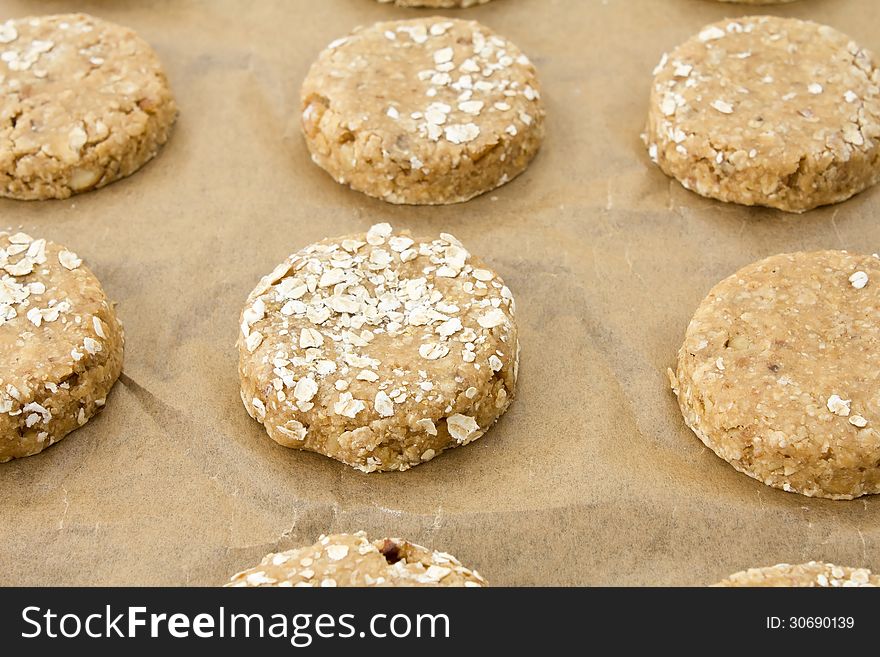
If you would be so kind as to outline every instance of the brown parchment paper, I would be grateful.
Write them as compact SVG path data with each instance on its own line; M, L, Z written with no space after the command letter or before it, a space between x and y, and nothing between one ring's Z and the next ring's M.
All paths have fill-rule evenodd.
M514 40L538 65L548 109L548 134L544 148L527 173L502 189L461 206L422 208L389 206L339 186L309 161L298 127L298 88L311 62L326 44L364 22L428 14L362 0L1 1L0 18L81 10L133 27L158 49L182 110L173 138L158 158L130 179L63 202L0 202L0 223L63 243L80 254L100 277L127 328L125 372L100 416L41 455L0 465L0 570L3 585L215 585L271 552L312 542L321 532L366 530L373 536L397 535L453 553L497 585L703 585L746 567L817 559L880 570L880 498L833 503L774 490L740 474L707 450L684 425L666 378L692 313L713 284L753 260L784 251L831 248L870 252L880 249L880 189L802 216L721 204L690 194L651 165L640 141L653 68L662 54L712 20L749 11L746 7L703 0L502 0L454 14L482 21ZM243 410L238 393L236 335L239 313L251 287L289 253L326 236L362 231L380 220L427 235L450 231L500 271L516 295L523 351L518 398L496 427L479 441L405 473L363 475L337 462L277 446ZM874 0L803 0L792 5L757 9L829 23L879 51L880 5Z

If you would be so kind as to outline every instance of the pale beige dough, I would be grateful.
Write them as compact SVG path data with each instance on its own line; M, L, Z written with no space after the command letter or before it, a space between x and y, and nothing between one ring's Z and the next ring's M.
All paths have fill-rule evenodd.
M378 224L364 234L325 240L293 254L262 281L250 295L242 315L238 344L242 400L249 414L264 425L270 437L283 446L319 452L366 472L404 470L429 460L449 448L467 444L481 437L507 409L515 392L519 349L512 294L500 277L469 252L452 235L444 234L433 240L415 240L406 232L394 234L389 224Z
M850 254L841 250L777 255L749 265L714 287L696 312L688 328L675 373L668 372L686 422L707 446L737 469L771 486L809 496L846 499L880 492L880 388L875 384L880 376L880 261L877 257Z
M651 158L667 173L698 194L728 202L766 206L799 213L818 206L842 201L875 184L880 178L880 76L874 56L832 27L795 19L761 16L725 20L704 27L698 34L662 58L655 72L645 138Z
M301 88L302 129L313 160L340 183L393 204L445 204L462 202L503 185L523 172L538 150L544 136L544 110L534 65L515 45L476 22L436 17L411 20L386 22L356 29L353 33L330 44L311 68Z
M466 8L490 2L490 0L377 0L381 3L387 4L391 3L401 7L434 8Z
M43 239L34 239L25 234L0 232L0 462L37 454L85 423L104 406L108 393L121 372L123 357L123 330L97 279L74 253Z
M466 568L450 554L431 550L400 539L382 539L370 541L364 532L323 536L313 545L280 553L267 555L258 566L236 574L226 586L237 587L484 587L488 584L477 572Z
M150 46L129 29L83 14L67 14L16 19L0 23L0 196L26 200L61 198L100 187L133 173L155 156L167 139L178 111L158 58Z
M832 564L816 562L797 565L781 564L770 567L750 569L736 573L714 586L723 587L873 587L880 586L880 576L874 575L869 569L843 567Z

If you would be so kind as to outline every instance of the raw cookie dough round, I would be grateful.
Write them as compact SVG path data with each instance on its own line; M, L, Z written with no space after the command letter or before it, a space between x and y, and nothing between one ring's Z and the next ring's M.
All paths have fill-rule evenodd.
M841 250L777 255L752 264L716 285L698 308L687 330L676 373L668 372L686 422L707 446L738 470L771 486L809 496L846 500L880 491L880 390L876 383L880 374L880 258L856 255Z
M267 555L258 566L234 575L226 586L237 587L283 587L300 586L323 587L484 587L488 584L477 572L465 568L452 555L427 549L400 539L381 539L371 542L363 531L355 534L324 535L313 545L281 553Z
M122 369L123 353L123 330L97 279L75 254L55 244L20 233L12 235L0 231L0 462L37 454L85 423L103 407L107 396Z
M152 158L166 141L178 111L155 52L131 30L81 13L16 19L0 24L0 196L26 200L62 198L103 186L131 174Z
M516 46L476 22L437 17L380 23L356 29L351 35L333 42L320 56L309 72L301 89L303 131L313 160L340 182L364 193L391 203L429 205L462 202L500 186L523 172L540 147L544 132L544 111L534 66Z
M400 7L435 8L466 8L487 3L491 0L379 0L380 3L392 3Z
M508 408L515 391L519 349L512 294L503 281L450 235L442 234L436 240L415 241L405 232L393 235L390 224L378 224L364 234L319 242L292 255L261 282L251 294L241 317L241 333L238 341L242 400L249 414L264 425L270 437L283 446L322 453L365 472L407 469L430 459L446 449L470 443L483 435Z
M661 59L655 74L645 138L651 157L666 173L700 195L730 202L771 207L795 213L847 199L880 181L880 87L880 75L873 55L833 28L802 20L763 16L721 21L703 28L700 33Z
M869 569L843 567L826 563L811 562L799 565L780 564L772 567L756 568L736 573L714 586L723 587L873 587L880 586L880 576L873 575Z

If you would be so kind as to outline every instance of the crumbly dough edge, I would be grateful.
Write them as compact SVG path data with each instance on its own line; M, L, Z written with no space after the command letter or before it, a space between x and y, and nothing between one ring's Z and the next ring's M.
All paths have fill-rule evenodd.
M718 583L709 585L714 588L720 587L803 586L844 587L848 584L837 584L832 582L854 582L856 586L880 587L880 575L873 574L869 569L840 566L832 563L811 561L803 564L793 564L783 563L767 567L751 568L734 573ZM780 579L796 580L796 582L783 584ZM855 575L858 579L852 579ZM828 579L829 574L832 579Z
M169 91L168 104L163 104L156 112L149 114L146 130L139 136L130 138L126 144L127 148L119 153L98 148L104 141L89 147L84 156L76 163L62 164L57 160L52 161L58 166L45 177L18 178L14 173L15 164L19 158L13 158L13 171L0 171L0 181L7 180L0 190L0 195L15 200L63 200L77 194L102 188L134 174L156 157L169 138L178 115L178 109ZM83 171L93 177L97 173L97 181L83 186L79 181Z
M504 186L525 172L540 150L545 135L544 110L536 113L532 125L526 130L520 130L514 137L504 132L496 144L475 160L468 158L465 165L444 170L432 169L430 176L425 177L419 172L414 173L409 162L386 161L377 169L350 165L353 160L361 160L351 154L367 149L367 143L380 136L370 129L351 130L352 141L339 145L337 135L322 129L322 125L338 125L342 117L322 102L325 108L323 117L330 113L332 118L318 121L318 131L312 135L304 129L303 134L313 162L340 184L349 186L353 190L396 205L448 205L462 203ZM327 99L316 92L308 91L304 85L301 110L305 109L317 97ZM334 144L327 155L321 155L322 143ZM392 190L383 194L378 187L390 184Z
M84 351L82 359L72 365L71 373L56 380L43 382L53 383L57 386L73 377L77 377L77 385L68 391L60 387L57 392L43 396L32 395L20 402L21 407L33 401L53 410L52 419L48 426L41 424L28 429L25 425L25 414L19 415L20 435L11 436L7 442L10 448L0 451L0 463L35 455L61 440L74 431L84 425L104 408L107 397L121 374L124 360L124 330L109 301L105 300L101 307L101 311L93 316L100 318L107 330L107 337L100 352L93 354ZM41 441L39 437L43 431L49 435Z
M869 151L855 150L849 161L843 162L836 158L815 158L812 153L802 157L796 170L789 172L751 169L725 174L719 171L717 163L703 155L676 156L674 141L655 125L655 99L652 91L651 108L645 138L646 144L656 144L656 164L664 174L678 181L682 187L703 197L740 205L766 207L794 214L801 214L820 207L845 201L880 183L880 143L876 143ZM791 183L804 175L812 176L819 184L807 197ZM765 195L756 183L767 176L780 181L779 191Z
M770 487L807 496L835 500L852 500L865 495L880 493L880 487L876 490L865 490L861 492L849 494L830 494L814 483L814 487L806 489L792 487L787 477L783 475L763 475L757 470L746 465L732 455L727 455L718 443L724 441L715 441L701 425L701 416L697 410L681 392L682 381L688 380L683 363L686 355L683 346L679 353L678 362L675 372L670 367L667 372L671 388L677 399L685 423L707 448L729 464L736 470Z
M323 437L319 440L311 436L302 442L294 442L276 428L287 421L284 416L269 410L273 407L269 399L255 378L244 374L248 355L239 340L239 362L240 392L242 403L249 416L263 426L269 437L283 447L315 453L339 461L364 473L404 471L433 459L446 451L473 443L488 433L508 410L516 395L516 377L510 387L501 372L494 372L491 378L493 382L489 392L481 399L488 401L495 399L503 388L506 394L506 400L502 407L495 406L495 412L490 422L481 422L478 430L463 443L453 439L446 427L446 420L457 412L452 412L434 420L438 436L433 436L409 429L402 435L385 436L391 441L381 442L371 449L358 450L352 459L345 457L346 450L338 451L334 454L326 447L332 437ZM377 466L369 463L378 448L392 446L392 462ZM246 400L257 398L268 410L263 418L257 417L253 411L253 405ZM515 346L515 362L519 360L520 343L517 334ZM374 424L381 425L382 420L362 426L369 428ZM414 449L413 456L407 456L406 452ZM426 452L431 454L430 458L425 457ZM519 370L514 364L513 371ZM344 432L353 433L357 430Z

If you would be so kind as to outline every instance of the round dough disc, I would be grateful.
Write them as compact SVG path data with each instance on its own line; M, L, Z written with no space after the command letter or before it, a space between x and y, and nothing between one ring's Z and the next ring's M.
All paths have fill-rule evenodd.
M250 415L263 424L271 438L284 446L322 453L366 472L407 469L430 459L446 449L470 443L483 435L508 407L514 394L519 355L513 296L501 279L448 233L434 240L415 241L405 232L393 234L390 224L378 224L363 234L319 242L292 255L263 280L251 294L241 317L239 344L242 400Z
M669 372L686 422L709 448L740 471L769 485L809 496L846 499L880 492L880 388L875 384L880 376L880 258L836 251L777 255L750 265L715 286L697 310L687 330L676 373Z
M157 57L149 45L128 29L81 13L16 19L0 23L0 196L28 200L62 198L103 186L135 172L151 159L166 141L178 111Z
M714 586L725 587L873 587L880 586L880 576L873 575L870 570L837 566L832 564L815 562L797 565L781 564L772 567L756 568L736 573Z
M330 44L313 65L302 86L302 128L313 160L340 182L366 194L392 203L429 205L462 202L500 186L522 173L539 149L543 136L544 112L534 67L515 45L476 22L435 17L373 24Z
M0 233L0 462L37 454L86 422L103 407L107 396L122 369L123 353L123 330L97 279L74 253L43 239L34 239L25 234Z
M880 180L880 86L880 75L873 55L833 28L795 19L764 16L721 21L707 27L661 60L655 71L646 136L650 157L669 175L700 195L729 202L770 207L800 213L821 205L843 201Z
M371 542L363 531L358 533L323 536L313 545L280 553L267 555L260 565L235 575L226 586L235 587L283 587L300 586L323 587L484 587L488 584L478 573L463 566L450 554L430 550L401 539L381 539Z

